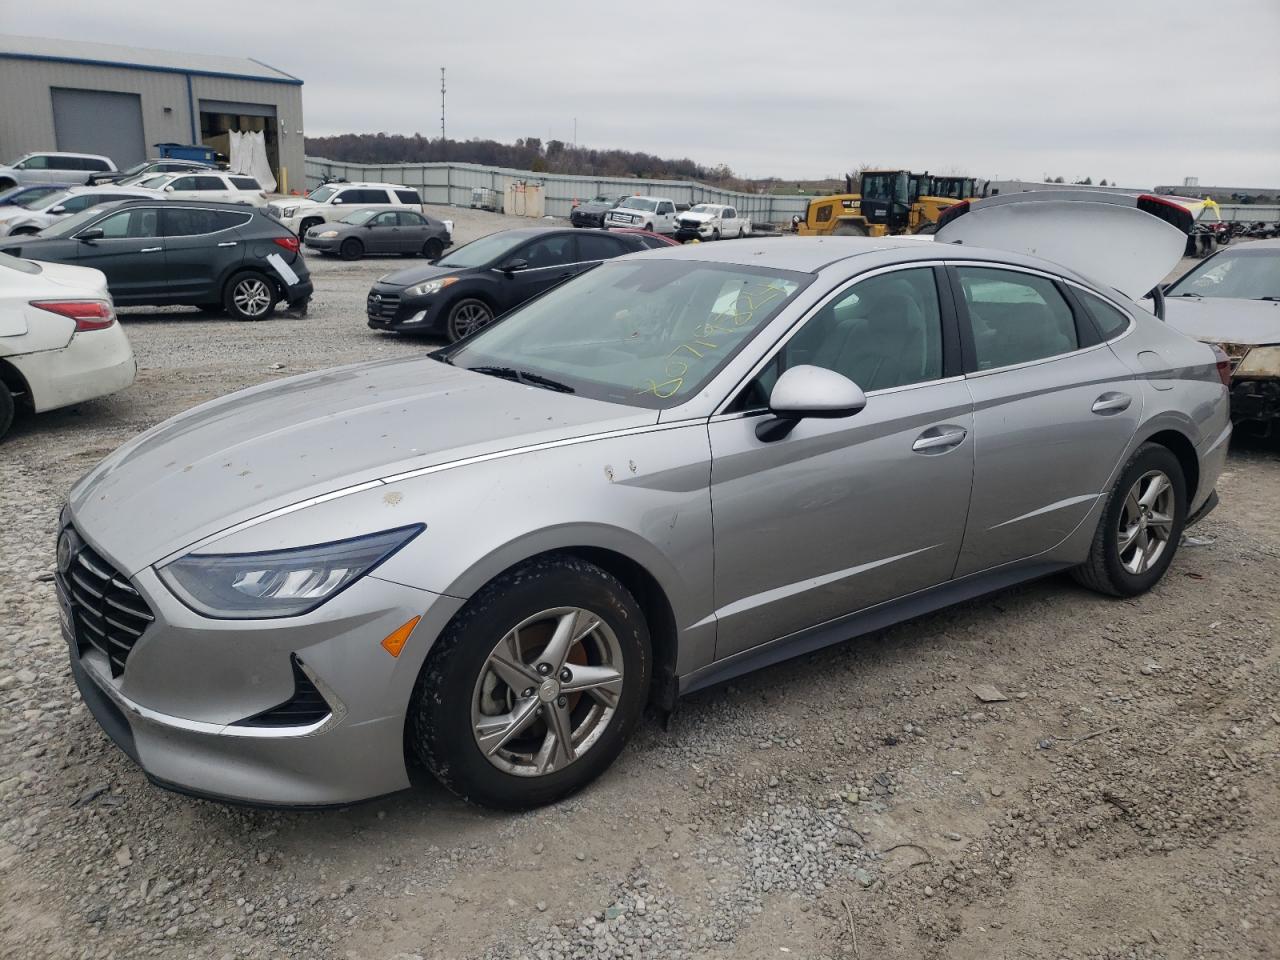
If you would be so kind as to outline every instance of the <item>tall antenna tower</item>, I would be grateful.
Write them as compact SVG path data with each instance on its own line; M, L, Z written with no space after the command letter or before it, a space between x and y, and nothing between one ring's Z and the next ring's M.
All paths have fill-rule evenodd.
M440 89L441 95L441 136L443 142L446 138L445 105L446 86L445 79L445 67L442 66L440 70L441 74L441 85Z

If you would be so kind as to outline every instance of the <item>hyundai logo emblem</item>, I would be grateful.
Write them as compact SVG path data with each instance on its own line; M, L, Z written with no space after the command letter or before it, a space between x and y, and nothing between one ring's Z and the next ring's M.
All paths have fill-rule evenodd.
M79 550L79 537L69 528L62 532L57 543L56 558L57 569L64 574L70 569L71 564Z

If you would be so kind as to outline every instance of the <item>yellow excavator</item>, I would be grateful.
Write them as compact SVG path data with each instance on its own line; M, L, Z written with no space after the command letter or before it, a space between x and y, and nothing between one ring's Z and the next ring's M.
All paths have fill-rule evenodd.
M902 170L866 170L861 175L858 193L853 191L852 177L846 177L846 193L815 198L809 202L804 217L793 219L793 231L802 235L840 235L877 237L907 233L932 233L942 210L977 195L975 178L939 177Z

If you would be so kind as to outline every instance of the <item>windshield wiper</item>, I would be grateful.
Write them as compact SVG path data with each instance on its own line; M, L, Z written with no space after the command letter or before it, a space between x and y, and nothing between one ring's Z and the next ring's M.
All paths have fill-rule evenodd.
M485 366L468 367L471 371L540 387L563 393L575 393L575 389L568 385L534 373L503 366Z

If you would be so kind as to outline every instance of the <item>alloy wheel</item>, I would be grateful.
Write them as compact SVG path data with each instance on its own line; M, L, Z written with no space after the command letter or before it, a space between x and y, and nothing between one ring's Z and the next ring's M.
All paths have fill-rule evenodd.
M1140 575L1150 570L1168 548L1173 528L1175 508L1175 493L1172 483L1163 471L1151 470L1139 477L1127 494L1121 512L1118 529L1118 551L1121 564L1129 574Z
M535 778L562 770L590 751L614 718L624 686L622 649L615 632L597 615L579 607L558 607L535 614L519 623L497 642L483 666L473 691L471 724L475 743L491 764L508 774Z
M252 277L241 280L236 286L233 292L233 301L237 308L246 316L257 317L265 314L271 305L272 299L270 290L265 281L259 278Z
M454 315L453 326L459 338L465 337L475 330L479 329L487 325L492 320L492 314L487 307L477 302L470 302L460 306Z

